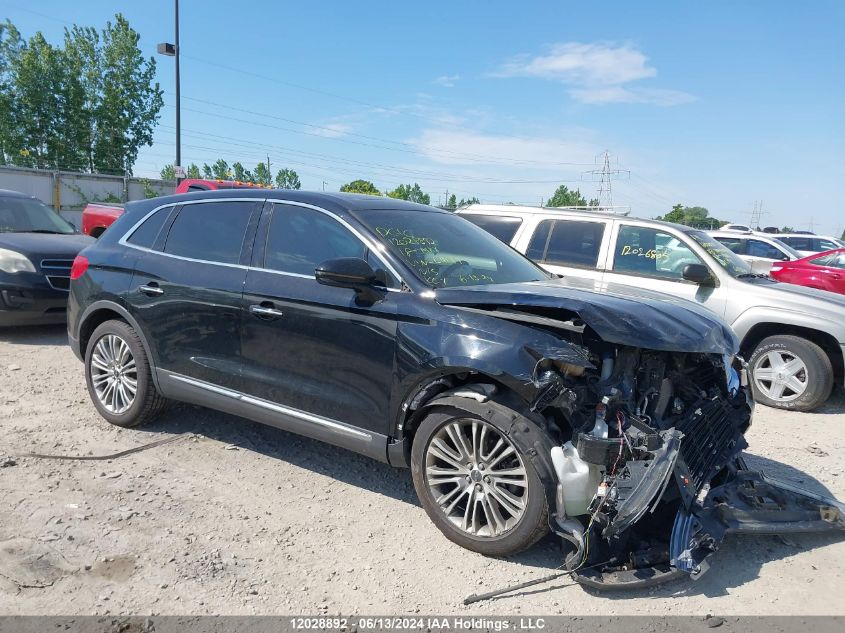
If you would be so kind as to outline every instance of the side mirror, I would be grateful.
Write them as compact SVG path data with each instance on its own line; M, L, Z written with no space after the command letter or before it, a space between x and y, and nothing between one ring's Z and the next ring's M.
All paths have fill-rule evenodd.
M705 265L692 263L685 266L682 272L682 278L700 285L705 285L714 281L709 269Z
M337 258L324 261L315 270L315 277L318 282L324 285L362 290L371 287L377 280L377 275L370 265L362 258Z

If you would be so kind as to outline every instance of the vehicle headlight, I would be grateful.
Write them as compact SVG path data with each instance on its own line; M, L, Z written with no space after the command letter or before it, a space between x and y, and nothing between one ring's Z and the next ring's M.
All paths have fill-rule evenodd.
M34 265L29 259L20 253L10 250L0 248L0 270L7 273L28 272L36 272Z

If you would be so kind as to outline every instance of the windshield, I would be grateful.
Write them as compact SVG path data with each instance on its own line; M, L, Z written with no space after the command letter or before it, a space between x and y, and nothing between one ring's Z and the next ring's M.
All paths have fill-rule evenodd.
M743 260L721 243L709 235L701 231L690 231L686 233L697 243L723 268L734 278L753 274L750 264Z
M38 201L26 198L8 197L0 197L0 232L26 232L72 234L76 232L73 227L50 208Z
M367 210L356 213L357 217L391 252L405 263L426 285L436 288L533 281L551 278L549 274L487 232L458 216L451 214L401 209L403 210Z
M804 257L803 255L793 248L784 242L778 239L773 239L773 241L783 250L790 255L795 259L800 259Z

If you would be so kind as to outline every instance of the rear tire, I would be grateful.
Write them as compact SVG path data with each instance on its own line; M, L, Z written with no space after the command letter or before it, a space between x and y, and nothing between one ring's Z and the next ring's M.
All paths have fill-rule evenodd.
M474 413L453 407L437 407L423 419L416 433L411 453L412 477L417 494L428 516L448 539L465 548L489 556L509 556L530 547L548 532L548 507L544 487L528 456L521 451L495 422L483 419ZM461 431L465 450L455 448L460 441L457 431Z
M755 400L760 403L771 407L799 411L812 411L826 402L832 391L834 379L833 367L829 357L821 347L811 341L798 336L788 335L778 335L765 338L753 352L750 362L751 382Z
M168 401L159 394L153 382L150 364L139 336L128 323L118 320L110 320L101 324L94 330L86 350L85 363L86 384L93 404L102 417L112 424L121 427L136 427L153 420L165 409Z

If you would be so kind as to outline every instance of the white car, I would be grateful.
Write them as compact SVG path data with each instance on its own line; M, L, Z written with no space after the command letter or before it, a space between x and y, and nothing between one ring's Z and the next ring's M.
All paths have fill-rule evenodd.
M746 232L750 232L753 230L748 226L746 225L729 223L721 227L721 231L733 231Z
M845 242L832 237L809 234L778 234L777 239L788 245L800 253L802 257L812 255L818 253L845 247Z
M749 361L756 400L769 406L802 411L814 410L827 400L835 384L843 385L845 348L845 296L777 281L767 275L756 273L748 263L704 231L670 223L591 212L571 211L515 205L477 205L456 211L462 217L476 224L550 271L565 275L569 284L578 282L588 289L614 288L620 285L666 293L668 299L687 299L713 311L732 327L740 339L740 351ZM734 236L757 239L753 234L744 235L733 232Z
M773 263L801 259L803 255L788 245L782 242L774 235L748 232L728 231L722 230L718 231L708 231L710 235L751 265L754 273L768 274Z

